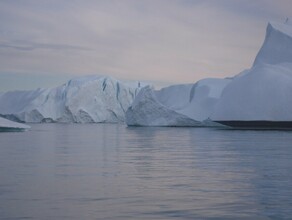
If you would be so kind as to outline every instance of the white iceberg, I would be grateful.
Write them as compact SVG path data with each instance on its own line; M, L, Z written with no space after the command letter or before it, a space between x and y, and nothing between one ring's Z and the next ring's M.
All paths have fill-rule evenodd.
M289 98L292 93L292 21L288 19L284 24L268 23L266 37L262 47L257 55L252 68L239 74L232 79L203 79L194 84L178 85L167 87L157 91L150 87L142 87L140 82L125 83L108 77L84 77L71 80L65 85L52 89L41 89L24 92L17 91L0 94L0 115L15 120L26 122L77 122L81 123L92 122L121 122L125 120L128 125L143 126L213 126L218 122L226 125L247 126L287 126L292 128L292 105Z
M256 58L253 67L249 70L238 76L224 89L222 96L211 117L212 120L220 122L226 125L237 127L273 127L286 128L292 126L292 104L291 100L292 88L292 25L290 19L283 24L270 23L268 26L265 41Z
M124 121L125 112L132 102L138 92L142 87L140 82L122 82L110 77L94 76L87 76L73 79L61 86L51 89L39 89L32 91L17 91L0 94L0 115L15 121L24 122L31 122L35 123L42 122L75 122L79 123L102 122L107 122L112 123Z
M131 106L126 113L126 121L128 125L155 126L191 126L218 125L210 123L210 121L219 122L225 125L244 127L248 126L265 127L292 127L292 104L289 99L292 93L292 21L288 19L284 24L273 23L269 23L267 27L267 31L264 43L256 57L252 68L239 74L232 79L208 79L202 80L193 85L178 85L165 88L159 91L155 91L149 88L145 88L136 98Z
M126 121L127 125L132 126L195 126L195 125L199 126L200 122L191 119L185 115L181 114L170 108L164 105L159 101L155 91L148 86L141 90L133 103L129 108L126 113Z
M135 99L133 103L126 112L126 123L130 126L205 126L207 122L206 121L215 107L223 89L231 80L229 79L203 79L194 84L175 85L156 91L150 87L146 87L142 89Z
M24 131L30 128L30 126L20 123L14 122L4 118L0 117L0 132L7 131Z

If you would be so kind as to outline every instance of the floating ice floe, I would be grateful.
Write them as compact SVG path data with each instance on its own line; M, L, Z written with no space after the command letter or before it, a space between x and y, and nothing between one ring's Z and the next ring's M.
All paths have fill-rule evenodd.
M0 117L0 132L13 131L24 131L29 129L30 127L30 126L20 123L14 122L4 118Z

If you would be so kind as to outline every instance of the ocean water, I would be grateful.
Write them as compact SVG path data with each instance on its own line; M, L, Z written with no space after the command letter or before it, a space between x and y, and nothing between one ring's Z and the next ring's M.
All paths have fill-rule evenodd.
M124 125L108 124L32 124L32 130L25 132L0 133L0 219L38 219L136 219L271 219L292 219L292 131L253 131L223 130L204 128L147 128L139 127L129 128Z

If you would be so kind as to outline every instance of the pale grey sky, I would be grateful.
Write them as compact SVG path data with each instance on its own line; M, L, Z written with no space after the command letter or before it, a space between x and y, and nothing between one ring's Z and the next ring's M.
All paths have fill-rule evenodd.
M124 79L156 81L163 81L171 83L191 83L206 77L224 77L231 76L251 66L257 52L263 43L266 25L270 21L282 22L291 15L292 9L291 0L49 0L0 0L0 91L15 89L31 89L39 87L55 86L74 76L93 74L110 75L117 78Z

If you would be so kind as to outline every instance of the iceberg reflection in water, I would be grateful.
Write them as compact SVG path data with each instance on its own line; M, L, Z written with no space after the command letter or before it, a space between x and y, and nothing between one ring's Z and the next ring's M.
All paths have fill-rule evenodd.
M251 131L221 130L206 128L166 128L132 127L128 128L123 125L109 124L35 124L29 132L19 133L0 133L0 217L6 219L169 219L289 219L292 214L291 206L292 202L292 163L291 132L283 131Z

